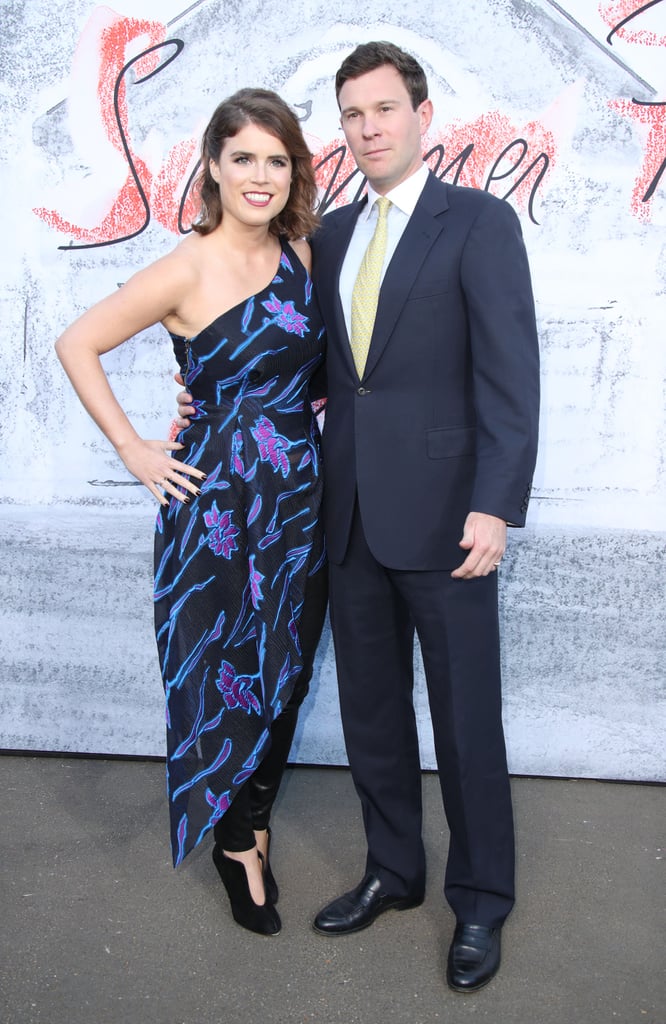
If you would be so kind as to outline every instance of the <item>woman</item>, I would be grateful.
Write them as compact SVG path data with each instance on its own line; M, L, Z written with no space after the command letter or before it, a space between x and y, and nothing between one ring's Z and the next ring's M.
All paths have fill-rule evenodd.
M323 330L312 296L309 247L303 239L314 230L316 189L310 155L294 113L274 92L244 88L218 106L204 134L198 187L201 210L193 232L172 253L144 269L68 328L56 343L57 352L83 404L131 471L160 502L155 539L155 616L158 648L167 704L167 773L174 864L178 864L212 827L215 840L213 858L228 893L235 921L256 933L275 934L280 930L277 887L269 866L270 813L286 763L301 703L307 691L326 605L325 562L319 512L321 489L317 430L308 399L308 382L323 359ZM174 443L139 438L112 393L99 356L158 321L167 328L196 413Z

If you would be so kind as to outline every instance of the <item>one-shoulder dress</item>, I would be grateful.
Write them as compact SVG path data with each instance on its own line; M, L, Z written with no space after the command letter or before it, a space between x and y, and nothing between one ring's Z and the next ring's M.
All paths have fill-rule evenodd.
M320 510L322 493L318 430L309 402L308 383L324 358L323 330L309 275L292 248L283 239L278 272L265 289L224 313L191 340L172 335L174 349L197 413L177 438L185 447L174 457L207 473L200 495L186 505L174 498L157 515L155 538L155 623L159 657L166 697L167 735L167 781L174 865L180 863L224 814L240 786L248 779L268 750L270 725L288 700L301 667L299 624L306 578L321 570L325 559Z

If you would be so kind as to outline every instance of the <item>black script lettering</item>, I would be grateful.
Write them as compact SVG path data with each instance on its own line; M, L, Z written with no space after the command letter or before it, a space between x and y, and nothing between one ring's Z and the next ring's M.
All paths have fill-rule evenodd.
M127 63L120 71L115 81L113 101L115 120L126 161L145 212L143 224L136 230L120 237L93 243L72 243L58 247L63 250L85 249L117 244L138 236L146 229L150 221L150 206L132 155L128 143L127 133L122 121L119 101L120 89L130 69L145 56L168 46L175 47L174 52L167 56L157 68L141 78L136 78L135 84L142 84L164 70L180 53L184 48L184 41L173 38L147 48Z
M500 181L512 175L521 165L528 151L528 145L526 140L519 138L510 143L499 155L490 170L484 186L484 191L489 191L492 181ZM528 214L533 223L539 224L534 215L533 206L537 189L544 177L550 163L547 153L541 152L529 165L501 198L507 199L525 180L535 167L542 165L531 188L528 203ZM520 147L520 155L513 165L507 170L501 173L496 173L497 169L502 161L506 158L510 151L516 146Z

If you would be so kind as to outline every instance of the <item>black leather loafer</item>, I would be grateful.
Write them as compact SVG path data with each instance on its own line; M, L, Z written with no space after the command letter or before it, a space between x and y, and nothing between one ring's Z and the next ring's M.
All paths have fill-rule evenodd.
M372 874L368 874L355 889L334 900L318 913L313 924L314 930L323 934L350 934L361 930L371 925L380 914L389 909L404 910L420 905L423 901L423 896L412 898L399 897L385 892L379 879Z
M500 940L501 932L499 928L493 929L480 925L458 923L456 927L448 955L447 970L447 981L450 988L458 992L473 992L481 988L491 980L499 969L501 945Z

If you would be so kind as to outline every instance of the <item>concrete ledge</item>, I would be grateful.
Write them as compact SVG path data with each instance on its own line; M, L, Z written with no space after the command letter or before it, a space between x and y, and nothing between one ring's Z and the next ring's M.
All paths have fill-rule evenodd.
M537 527L512 532L501 575L505 719L511 772L518 774L656 781L664 779L666 624L663 593L666 535L625 531L581 531ZM152 756L164 754L163 696L152 629L152 515L147 509L115 511L86 507L28 507L0 505L4 555L0 572L0 607L4 621L0 642L0 747L7 749ZM346 764L339 719L331 636L327 628L321 645L312 690L302 714L292 756L297 763ZM435 766L423 675L418 663L416 697L424 768Z

